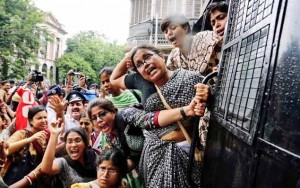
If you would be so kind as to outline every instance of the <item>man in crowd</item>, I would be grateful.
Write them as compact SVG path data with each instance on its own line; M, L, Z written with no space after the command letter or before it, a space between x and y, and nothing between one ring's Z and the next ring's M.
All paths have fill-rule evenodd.
M66 98L68 102L67 114L65 116L65 131L72 128L80 126L79 125L80 116L85 110L85 98L80 92L76 91L71 91L67 97Z
M6 104L8 97L8 93L10 89L10 82L6 80L5 80L1 82L0 95L0 99L4 101Z

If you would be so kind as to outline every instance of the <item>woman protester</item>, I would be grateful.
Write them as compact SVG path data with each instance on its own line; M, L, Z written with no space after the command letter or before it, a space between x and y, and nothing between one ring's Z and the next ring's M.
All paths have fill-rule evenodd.
M55 158L55 150L53 149L57 145L59 134L63 131L63 126L61 126L60 120L52 123L49 127L51 134L47 148L41 164L41 171L49 175L58 175L62 183L64 188L69 188L72 184L80 182L87 182L91 181L95 179L97 175L95 162L96 158L96 153L92 150L88 148L88 137L84 129L78 128L74 128L67 130L64 136L65 148L67 152L67 155L63 157Z
M212 3L207 10L207 16L212 25L213 31L203 31L198 33L194 36L191 36L191 31L189 23L185 16L178 14L168 16L161 22L161 29L164 33L166 39L175 47L168 56L167 66L170 70L174 70L180 68L198 72L203 76L207 76L209 73L217 71L217 66L218 66L221 54L221 50L227 17L228 6L226 2L222 2ZM206 110L205 114L200 120L199 128L201 145L205 148L209 121L210 117L210 111ZM209 82L212 88L215 86L216 77Z
M86 112L84 112L80 115L79 126L79 127L86 131L88 137L89 145L90 146L92 146L96 140L97 136L99 133L99 131L94 129L93 125L88 116Z
M187 175L188 154L190 146L183 133L182 129L178 129L177 123L169 123L168 126L156 127L143 131L145 138L144 146L139 166L140 170L139 172L143 179L146 187L171 187L176 185L179 187L192 187L193 185L200 186L200 165L195 163L192 175L192 183ZM138 74L145 80L155 85L171 108L179 108L185 106L196 96L196 102L201 108L195 111L197 115L203 115L203 105L200 104L200 101L204 102L207 100L209 87L200 83L202 79L198 73L185 70L181 70L172 71L168 70L165 64L165 60L163 54L155 47L147 45L139 45L131 51L131 62ZM128 79L123 75L126 71L126 57L122 62L117 66L111 77L112 84L116 83L118 86L126 87ZM167 109L158 93L153 93L149 95L144 108L148 112ZM185 108L180 111L185 120L181 121L186 129L187 133L191 134L193 122L193 118L187 118ZM173 117L169 114L168 118Z
M126 178L130 187L141 187L137 172L133 169L137 166L143 146L144 140L140 129L134 127L141 127L144 129L150 129L153 127L160 127L169 125L171 123L182 119L182 115L179 108L157 112L147 112L133 107L117 110L112 103L112 102L102 98L91 101L87 110L88 114L94 125L98 127L104 135L100 134L94 146L93 147L102 151L108 148L115 148L120 149L127 155L129 171L133 170L132 172L127 174ZM188 116L194 116L195 101L192 101L188 106L184 107Z
M167 66L170 70L174 70L180 68L184 69L199 72L201 75L205 76L212 72L217 70L217 66L219 62L221 51L222 42L222 38L218 36L217 32L211 31L205 31L197 33L195 36L191 36L191 31L189 23L185 16L178 14L168 16L162 21L161 25L161 29L164 33L165 37L175 48L171 52L168 57ZM224 33L224 27L223 30Z
M126 186L127 185L123 182L122 184L122 178L124 178L127 172L127 162L125 154L120 150L118 149L108 149L103 151L103 152L99 157L98 161L97 162L97 179L93 181L86 183L77 183L72 185L71 188L125 188Z
M7 141L9 145L8 152L9 154L8 159L4 167L1 171L1 174L4 174L4 181L9 185L13 184L22 178L40 164L44 154L48 141L49 136L47 120L47 114L43 106L36 106L29 109L28 114L28 118L29 128L16 131L13 135L11 135Z

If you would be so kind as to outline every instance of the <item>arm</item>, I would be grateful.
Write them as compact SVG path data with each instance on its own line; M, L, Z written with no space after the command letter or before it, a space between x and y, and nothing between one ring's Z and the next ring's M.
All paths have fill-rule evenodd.
M64 112L67 106L67 101L65 99L61 99L57 96L50 97L52 98L48 101L50 104L50 108L52 108L56 113L56 119L61 119L61 123L64 123L65 121Z
M127 53L123 59L121 61L115 68L110 77L110 83L114 86L118 87L122 89L126 89L125 81L125 77L127 73L128 69L127 66L127 62L130 61L130 53Z
M6 116L7 114L10 118L14 118L15 116L15 112L10 109L5 102L0 99L0 108L3 114L4 113Z
M38 87L40 87L43 92L43 96L39 99L39 103L44 106L46 106L48 100L47 91L49 90L47 90L42 82L38 82Z
M46 139L47 135L46 131L40 131L31 136L32 137L22 139L22 136L20 135L20 131L18 131L12 135L9 139L8 141L9 145L8 152L9 150L9 155L10 155L21 150L23 148L28 144L32 142L37 139ZM13 141L13 140L19 140L14 142Z
M164 110L153 112L146 112L142 110L131 107L120 111L124 121L127 123L133 123L134 126L139 127L145 129L150 129L162 127L170 125L170 124L184 119L187 117L191 117L195 116L195 115L194 111L197 104L193 99L189 105L183 107L166 110ZM206 108L204 104L200 103L201 107L198 108Z
M196 92L196 96L192 100L189 105L183 107L166 110L164 110L153 112L147 112L134 108L128 108L120 111L124 121L127 123L133 123L137 127L145 129L150 129L157 128L170 125L170 124L184 119L187 117L191 117L196 115L199 116L203 116L205 110L206 102L208 98L209 94L209 86L202 84L198 84L195 86Z
M49 129L51 133L49 141L41 163L41 171L47 174L51 175L58 174L59 172L59 167L55 162L54 160L55 156L55 150L54 148L56 147L58 138L62 130L62 126L60 126L60 122L59 120L50 124Z
M14 95L19 87L18 85L11 93L7 100L7 104L10 105L12 100L13 95Z
M39 176L40 175L42 174L40 170L40 163L36 168L25 176L20 180L13 184L8 187L11 188L25 188L32 184Z

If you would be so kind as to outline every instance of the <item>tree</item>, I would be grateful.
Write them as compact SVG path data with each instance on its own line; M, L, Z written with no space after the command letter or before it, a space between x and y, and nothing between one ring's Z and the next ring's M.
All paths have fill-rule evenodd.
M123 58L124 54L124 50L125 46L119 45L115 42L108 42L108 40L105 36L98 33L94 31L87 31L85 32L81 32L73 37L67 40L67 46L66 53L57 61L57 65L59 69L59 75L66 75L65 73L72 68L76 70L78 69L86 75L88 75L96 82L98 79L98 72L105 66L115 66ZM75 58L74 61L77 62L77 60L81 62L85 62L87 64L80 64L75 65L75 64L68 63L64 56L70 57L69 53L73 54L71 56ZM92 69L87 71L86 67L90 67ZM65 62L69 66L71 67L64 66ZM86 72L90 70L92 72Z
M27 73L31 64L37 63L37 53L41 45L40 37L43 36L46 38L49 38L48 32L43 28L39 25L44 22L44 18L43 13L38 10L32 3L31 0L0 0L0 63L1 79L14 78L20 79L24 77Z
M95 72L87 61L86 61L79 55L73 52L68 52L70 53L66 53L60 58L56 61L56 66L59 67L59 75L67 75L67 72L71 69L75 70L75 71L79 69L81 70L81 72L85 73L86 76L92 77L96 77Z

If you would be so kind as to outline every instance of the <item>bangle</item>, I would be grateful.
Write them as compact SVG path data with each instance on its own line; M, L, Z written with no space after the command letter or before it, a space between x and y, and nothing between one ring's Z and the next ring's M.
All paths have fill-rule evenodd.
M32 171L33 176L34 174L35 179L37 179L37 175L36 172Z
M30 185L32 185L32 181L27 175L25 176L24 176L29 182Z
M188 118L188 117L184 111L183 107L180 108L180 113L183 119L184 120Z
M3 163L5 163L7 159L8 158L2 159L0 157L0 162Z
M2 168L6 165L5 164L4 162L1 166L0 164L0 168Z
M158 118L160 111L156 111L154 114L154 126L155 128L159 128L160 126L158 120Z

